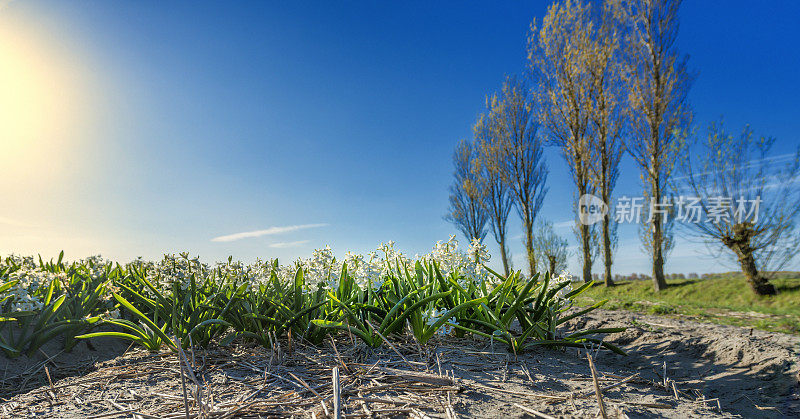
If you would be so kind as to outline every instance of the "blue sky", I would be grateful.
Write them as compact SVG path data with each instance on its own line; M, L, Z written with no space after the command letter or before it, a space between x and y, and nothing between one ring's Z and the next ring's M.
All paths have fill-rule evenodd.
M179 2L59 1L15 0L0 6L0 41L25 46L17 70L27 74L27 63L41 68L42 101L54 101L48 112L30 114L54 124L28 146L9 146L7 171L0 181L0 252L56 254L62 248L71 259L97 253L119 260L185 250L209 260L270 258L293 259L328 243L339 255L348 250L365 252L390 239L408 254L427 252L436 241L456 232L444 219L452 170L451 153L458 140L467 136L486 95L499 87L505 75L524 71L529 24L544 15L547 2L294 2ZM792 152L800 140L800 89L797 82L800 3L785 0L765 3L706 1L683 4L679 45L698 76L689 96L700 128L723 115L731 130L749 122L758 134L776 136L775 154ZM556 150L548 149L549 191L541 217L562 226L571 219L573 185ZM616 266L617 272L649 272L647 257L641 252L635 228L621 227ZM668 260L668 272L726 271L728 267L697 253L696 244L680 244ZM626 156L616 194L640 194L639 172ZM515 218L510 225L515 265L522 268L521 226ZM568 226L557 231L576 242ZM573 256L570 270L579 271Z

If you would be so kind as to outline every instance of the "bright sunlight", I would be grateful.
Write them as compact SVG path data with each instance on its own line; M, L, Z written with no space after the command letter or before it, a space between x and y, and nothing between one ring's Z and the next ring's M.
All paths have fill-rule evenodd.
M3 24L0 28L0 163L6 171L16 172L58 155L65 145L65 134L73 124L77 116L77 90L61 72L59 54L46 47L30 31Z

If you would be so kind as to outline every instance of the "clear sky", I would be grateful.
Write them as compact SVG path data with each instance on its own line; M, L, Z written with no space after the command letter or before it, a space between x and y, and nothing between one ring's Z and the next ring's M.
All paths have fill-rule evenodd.
M365 252L390 239L409 255L427 252L436 241L456 232L444 219L452 170L451 153L458 140L467 136L486 95L499 87L505 74L522 73L526 64L526 41L531 20L543 17L547 4L540 1L478 2L235 2L198 2L51 0L0 1L0 253L55 255L62 248L70 259L96 254L124 261L140 256L154 258L165 252L188 251L210 261L233 256L246 261L274 257L287 261L329 243L338 255L348 250ZM800 141L800 47L800 2L690 1L682 6L679 45L698 77L689 95L699 128L722 116L733 131L749 122L758 134L776 136L775 154L790 153ZM548 148L549 192L540 218L550 220L574 244L571 230L573 186L558 152ZM621 227L616 272L649 272L648 258L641 252L635 228ZM697 253L698 245L679 245L667 261L668 272L727 271L727 267ZM640 195L639 173L626 156L616 194ZM523 267L520 223L515 218L510 227L515 265ZM573 256L570 269L579 272Z

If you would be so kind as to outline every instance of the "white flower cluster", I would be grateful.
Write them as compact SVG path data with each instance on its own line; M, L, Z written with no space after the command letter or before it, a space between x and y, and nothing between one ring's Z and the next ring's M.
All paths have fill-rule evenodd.
M431 326L437 322L443 317L446 312L446 309L437 309L435 308L430 310L425 313L427 318L426 323L429 326ZM453 331L455 327L458 323L454 318L450 318L443 326L438 329L437 334L442 335L449 335Z
M86 274L90 276L94 280L100 280L105 278L107 272L107 268L111 267L113 263L104 259L99 255L94 255L81 260L77 263L78 268L84 268Z
M177 256L173 254L167 255L159 262L151 264L144 263L147 268L146 279L153 284L162 290L167 291L171 289L174 283L178 283L183 291L189 288L192 274L197 282L201 282L212 272L209 266L200 262L198 258L190 258L188 253L183 253Z
M18 281L14 286L7 290L0 300L11 301L11 307L10 311L14 312L29 311L35 311L43 308L43 304L41 298L50 283L54 280L64 281L66 278L66 273L52 273L41 269L37 267L30 269L26 263L25 268L21 268L9 274L8 278L2 280L3 282Z
M289 271L282 267L279 275L294 274L294 270L298 267L303 268L307 283L313 286L321 284L325 287L332 288L338 286L343 265L346 265L348 276L353 279L356 284L363 289L370 287L374 289L378 288L389 272L398 263L405 264L409 263L408 258L394 248L394 242L383 244L376 250L364 255L351 252L347 252L341 260L337 260L329 246L315 250L310 258L297 260Z
M33 256L23 256L11 254L4 259L6 265L11 265L10 261L11 262L16 265L20 266L24 269L36 269L39 265Z
M393 241L382 244L375 250L364 255L351 252L346 253L343 258L337 259L329 246L315 250L309 258L299 259L288 265L278 265L273 261L256 260L253 264L246 265L238 261L231 260L211 266L200 262L197 257L190 257L188 253L165 255L159 262L151 262L138 258L127 265L128 269L134 267L146 273L146 279L163 292L169 293L176 282L183 291L189 289L192 274L198 286L209 279L218 282L233 280L255 287L268 282L274 272L281 281L287 282L293 280L298 268L303 269L306 282L312 289L320 285L327 288L338 287L343 264L347 266L348 275L363 289L380 287L394 269L407 267L412 270L414 261L427 262L436 262L444 275L459 274L474 280L484 280L489 274L483 266L490 258L485 246L474 240L466 252L459 250L455 236L451 236L449 240L437 242L430 253L410 259L397 249ZM8 266L12 261L21 268L11 274L8 280L20 279L19 283L7 292L12 294L14 308L18 311L41 308L37 292L40 287L46 287L56 275L40 269L35 258L11 255L3 260ZM104 279L113 263L98 256L92 256L75 263L75 268L95 279Z
M321 249L315 249L311 257L297 262L296 264L303 267L306 277L306 281L312 284L321 283L325 283L330 287L334 287L338 284L339 274L342 264L338 264L329 245Z
M472 242L466 253L458 250L458 242L455 235L451 235L448 242L438 241L434 247L431 253L420 258L424 260L437 262L444 275L458 273L473 280L481 281L487 278L488 272L483 265L489 261L490 257L485 245L475 239Z
M566 285L557 292L556 297L565 300L565 295L573 290L572 284L573 280L573 276L567 271L563 271L558 277L552 277L547 289L553 289L565 282L569 283Z
M251 288L256 288L267 280L271 269L270 264L257 259L256 262L250 265L245 265L238 261L231 261L224 263L217 263L216 268L212 274L218 275L217 281L222 281L227 280L239 282L243 282L249 284Z
M239 278L248 279L252 277L254 283L258 281L257 275L260 271L258 264L246 266L240 261L230 260L226 262L218 262L213 270L210 270L206 267L202 268L204 272L209 272L213 275L217 275L219 281L229 278Z
M341 260L336 258L330 246L314 250L311 257L299 259L290 265L280 265L275 273L283 282L292 280L298 267L303 269L306 283L313 288L320 284L324 287L331 288L338 286L343 264L347 264L347 274L363 289L370 287L377 290L393 269L405 266L411 268L414 261L395 248L395 242L391 241L381 245L375 250L364 255L348 251ZM446 242L438 241L431 253L422 256L416 255L415 260L426 262L436 262L444 275L459 273L474 279L483 280L489 272L481 265L489 261L489 256L485 246L475 240L466 253L458 249L458 243L454 235ZM257 261L255 265L248 266L244 270L252 282L259 282L269 278L274 268L273 264Z

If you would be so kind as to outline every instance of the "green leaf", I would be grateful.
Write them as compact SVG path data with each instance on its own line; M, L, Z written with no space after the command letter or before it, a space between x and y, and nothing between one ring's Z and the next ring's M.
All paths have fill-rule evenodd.
M592 280L588 282L586 282L576 289L566 294L564 298L567 299L572 299L572 298L577 296L583 292L590 287L594 285L594 281Z
M218 319L208 319L194 326L188 334L193 334L197 333L207 326L216 325L220 325L224 326L231 327L230 323L224 320Z
M527 297L531 289L537 282L538 274L531 278L518 296L516 300L512 305L510 309L506 312L500 320L503 324L507 324L513 317L517 312L522 305L524 301ZM547 279L545 281L545 286L546 288Z
M426 343L441 326L448 322L450 318L454 316L459 312L467 308L475 306L486 302L486 298L479 298L465 302L450 310L444 313L441 318L428 328L421 339L421 343Z
M18 280L12 280L10 281L9 281L0 286L0 293L2 293L6 291L15 285L20 281Z
M384 318L382 322L379 327L379 330L385 330L388 324L399 310L401 310L405 303L413 297L414 297L431 286L432 285L428 284L411 292L397 302L393 306Z
M329 328L343 330L348 331L352 333L360 338L366 343L370 346L375 346L375 340L372 335L365 332L354 327L345 324L341 322L336 322L324 320L316 319L312 320L312 324L322 328ZM378 343L380 343L381 339L377 339Z
M168 346L174 350L177 350L177 348L170 338L166 335L164 331L160 328L151 320L137 309L129 302L124 298L118 294L112 293L113 296L117 301L134 314L165 342L166 342Z
M425 298L415 303L407 309L403 310L403 313L389 325L382 333L385 335L396 331L403 323L405 319L415 314L423 306L433 301L441 299L451 294L452 290L435 294Z

